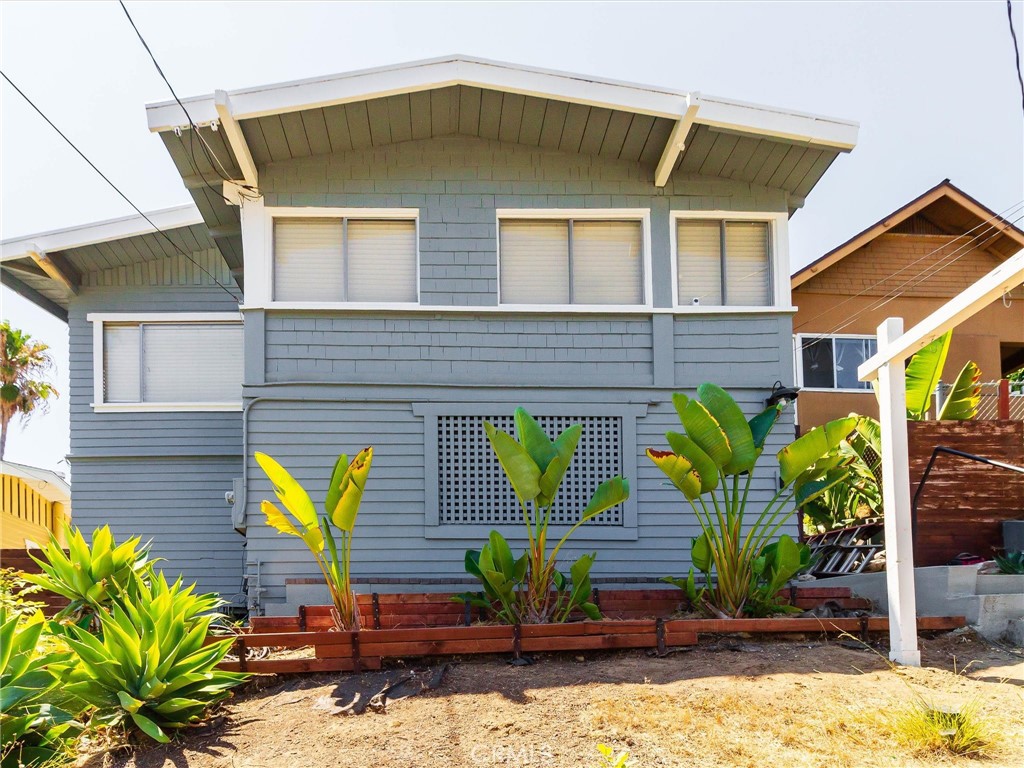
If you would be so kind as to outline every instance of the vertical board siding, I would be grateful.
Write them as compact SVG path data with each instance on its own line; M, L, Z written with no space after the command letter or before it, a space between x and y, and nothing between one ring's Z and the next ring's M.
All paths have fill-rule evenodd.
M71 301L69 316L72 497L73 521L88 536L94 528L109 523L118 539L136 535L153 540L153 552L166 560L160 565L172 576L182 572L187 580L197 580L202 591L218 591L227 599L240 590L244 539L232 529L230 508L223 497L241 473L242 433L240 412L96 413L93 408L93 325L85 317L92 312L238 312L237 304L213 280L237 290L219 253L206 251L192 254L200 266L181 256L84 274L82 292Z

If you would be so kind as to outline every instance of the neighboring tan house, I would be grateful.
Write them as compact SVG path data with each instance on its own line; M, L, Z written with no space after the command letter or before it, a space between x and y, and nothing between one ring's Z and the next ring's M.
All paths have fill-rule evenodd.
M520 545L525 537L513 497L480 427L484 417L509 430L514 407L524 404L550 432L580 421L586 429L552 526L563 531L599 481L620 472L632 481L631 500L577 531L563 562L597 549L597 583L649 581L686 570L697 521L643 453L679 424L670 395L710 380L730 388L750 416L762 409L775 383L793 375L787 222L838 155L855 146L856 124L690 93L456 57L184 100L199 136L175 102L148 107L150 126L161 137L197 206L153 215L175 247L137 217L5 243L3 281L69 321L71 340L71 435L76 521L86 529L109 521L119 536L154 537L154 552L206 588L234 595L246 569L250 603L269 612L289 610L287 581L318 575L301 541L276 534L262 519L258 504L273 491L252 457L255 450L272 454L321 500L335 456L373 444L376 453L356 532L352 569L359 590L448 589L465 579L463 555L496 527ZM755 503L767 501L775 488L777 467L764 460L751 492ZM764 452L772 456L792 433L789 413Z
M50 470L4 461L0 465L0 495L2 499L2 511L0 539L0 549L23 549L27 546L39 546L48 542L52 532L61 544L65 543L62 528L63 523L71 519L71 487L60 475Z
M857 380L857 367L876 351L876 329L887 317L902 316L908 329L1024 247L1024 232L946 180L797 272L792 277L792 298L798 309L793 322L797 386L802 387L797 406L798 429L804 430L854 411L877 417L878 407L871 387ZM954 331L944 373L945 380L951 380L969 359L978 363L984 381L994 381L1024 366L1024 291L1019 287L963 323Z

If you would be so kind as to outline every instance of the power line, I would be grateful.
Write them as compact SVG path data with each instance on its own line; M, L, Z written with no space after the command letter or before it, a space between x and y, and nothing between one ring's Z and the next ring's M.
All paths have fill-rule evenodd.
M949 245L945 244L919 257L892 273L864 288L857 293L832 306L817 315L802 322L795 330L803 327L826 315L833 314L836 309L864 295L923 261L935 255ZM1012 215L1018 211L1024 204L1023 200L1014 204L984 220L965 232L960 237L969 235L994 221L1004 221L1007 214ZM973 237L967 242L957 247L950 256L988 233L983 232Z
M158 73L170 91L175 101L184 113L190 127L189 145L190 163L205 185L213 190L228 203L233 202L224 197L222 192L209 182L198 165L195 155L193 140L198 137L204 154L211 167L223 181L232 183L258 196L260 191L252 186L230 178L226 169L217 154L202 135L200 130L168 79L148 44L130 14L123 0L119 0L120 5L140 42L152 61ZM184 144L179 134L178 138L184 149Z
M951 253L956 257L946 262L937 264L904 282L828 331L819 333L807 334L813 336L814 340L801 345L795 352L801 352L817 343L818 339L838 333L850 325L865 314L877 310L906 293L906 292L948 268L958 261L976 250L985 246L1000 235L999 230L988 234L984 241L971 246L972 241L984 236L980 234L967 243L960 246ZM1019 216L1010 223L1015 223L1021 220L1024 216ZM803 323L800 328L807 324ZM931 253L937 252L940 248ZM958 251L963 251L957 255Z
M1009 28L1013 43L1014 51L1014 60L1018 82L1021 90L1022 104L1022 110L1024 110L1024 77L1021 72L1021 61L1017 38L1013 24L1011 0L1007 0L1007 15Z
M240 304L241 300L235 293L218 281L214 275L170 238L168 234L157 226L124 192L86 156L65 133L59 129L53 122L4 72L0 70L0 75L67 144L125 201L160 235L179 253L204 273L236 302Z

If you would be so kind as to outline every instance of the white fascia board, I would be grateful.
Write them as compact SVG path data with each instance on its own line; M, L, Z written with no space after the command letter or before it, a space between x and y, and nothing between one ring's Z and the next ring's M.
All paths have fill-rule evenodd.
M153 233L154 225L161 231L191 226L203 223L203 218L194 203L146 213L152 224L142 216L135 215L108 220L11 239L0 242L0 262L27 257L32 251L53 252Z
M30 487L48 501L66 504L70 503L71 489L66 480L51 470L4 461L0 465L0 474L8 475L25 480Z
M860 381L872 381L878 378L879 371L885 364L903 361L935 339L985 308L1010 290L1024 283L1024 250L1004 262L889 344L885 346L880 338L878 352L858 367L858 377Z
M696 93L459 56L454 56L228 92L235 120L251 119L273 114L280 114L456 85L471 86L680 120L697 97ZM846 121L715 98L701 97L702 114L696 122L741 131L849 149L856 143L857 124ZM174 101L147 105L148 125L154 133L188 124L180 106ZM183 100L197 125L218 120L215 98L211 95ZM708 114L703 114L707 100Z
M796 142L828 146L844 151L852 150L857 142L859 127L858 122L730 100L702 94L700 101L700 112L695 122L708 126L792 140Z

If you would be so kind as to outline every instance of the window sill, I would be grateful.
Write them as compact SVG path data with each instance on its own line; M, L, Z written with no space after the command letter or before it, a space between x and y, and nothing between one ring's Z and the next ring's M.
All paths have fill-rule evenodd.
M808 392L815 393L828 393L832 394L836 393L845 394L854 394L873 395L873 388L861 389L829 388L807 387L800 387L800 393Z
M512 314L647 315L791 315L796 313L797 307L754 306L692 306L662 307L623 305L526 305L519 304L479 305L370 304L353 304L333 302L324 303L312 302L270 302L243 305L241 311L346 312L356 313L369 312L402 312L422 314Z
M242 412L242 403L94 403L90 405L96 413L142 413L165 412Z
M438 540L458 540L481 545L486 542L491 531L496 530L512 544L524 544L529 540L523 523L508 525L454 524L430 525L424 526L424 538ZM638 541L638 528L621 525L612 525L592 526L585 524L576 530L570 539L571 543L602 541ZM548 528L547 539L553 545L569 530L568 526L552 526Z

